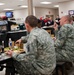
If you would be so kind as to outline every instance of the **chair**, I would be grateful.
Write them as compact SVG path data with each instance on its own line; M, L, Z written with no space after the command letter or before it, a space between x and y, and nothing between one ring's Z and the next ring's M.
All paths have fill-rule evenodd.
M65 66L66 62L57 62L56 67L56 75L60 75L59 72L60 70L61 75L67 75L66 68Z
M74 66L72 67L71 68L68 72L68 75L74 75Z

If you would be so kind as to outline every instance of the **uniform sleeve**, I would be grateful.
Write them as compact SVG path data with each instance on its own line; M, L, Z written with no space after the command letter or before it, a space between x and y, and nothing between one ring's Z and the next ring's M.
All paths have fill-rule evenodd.
M59 36L58 32L59 34L59 31L57 29L55 32L55 37L58 38Z
M13 54L13 58L19 61L23 60L27 62L29 61L30 62L35 62L35 60L37 53L37 44L36 37L32 36L31 36L29 40L28 39L26 47L27 49L27 53L19 54Z
M28 39L29 35L25 36L22 36L21 38L22 42L26 43Z
M56 34L58 34L57 37L57 41L56 39L55 44L56 48L62 48L62 45L63 47L67 38L67 35L68 31L67 27L63 27L65 26L61 27L60 31Z

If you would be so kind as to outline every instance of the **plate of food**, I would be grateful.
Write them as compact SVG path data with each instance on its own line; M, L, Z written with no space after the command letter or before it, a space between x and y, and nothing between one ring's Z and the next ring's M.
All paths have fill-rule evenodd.
M24 52L26 51L18 47L14 46L12 49L13 52L18 52L19 53ZM9 46L8 48L7 46L5 49L4 47L4 52L6 52L10 50Z

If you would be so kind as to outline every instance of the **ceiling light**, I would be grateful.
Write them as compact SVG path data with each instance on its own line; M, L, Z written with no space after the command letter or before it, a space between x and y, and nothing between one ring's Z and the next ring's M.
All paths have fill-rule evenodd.
M27 6L23 5L19 7L25 8L29 7Z
M4 3L0 3L0 5L4 5Z
M15 9L10 9L8 8L3 10L7 10L10 11L8 10L13 10Z
M59 5L55 5L54 7L59 7Z
M19 1L23 1L25 0L21 0Z
M42 4L51 4L51 2L45 2L47 1L43 2L39 2Z

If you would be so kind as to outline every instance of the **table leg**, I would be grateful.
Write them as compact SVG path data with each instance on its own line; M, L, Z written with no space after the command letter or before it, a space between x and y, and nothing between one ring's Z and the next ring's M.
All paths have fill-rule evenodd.
M15 75L15 69L13 64L13 60L10 60L10 61L6 63L6 74L4 75Z

